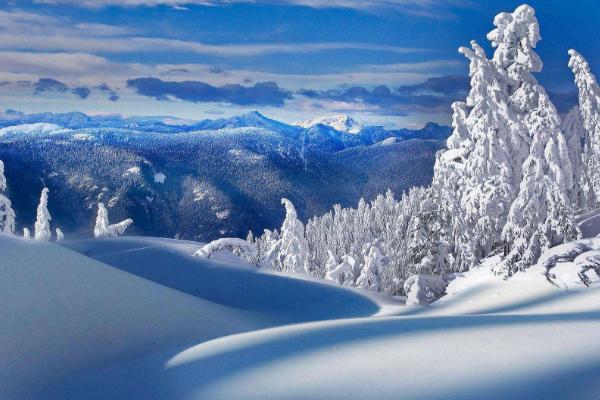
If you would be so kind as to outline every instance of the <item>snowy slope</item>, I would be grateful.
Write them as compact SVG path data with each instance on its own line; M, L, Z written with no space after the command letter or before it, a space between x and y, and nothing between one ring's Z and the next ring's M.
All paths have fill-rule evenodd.
M209 291L210 284L196 286L196 295L250 310L263 317L272 312L270 322L285 321L277 309L278 305L294 314L302 313L294 301L308 305L297 323L223 337L185 348L173 348L109 368L102 368L49 389L45 394L49 398L72 399L123 399L140 398L163 399L366 399L472 399L593 398L600 388L595 377L600 371L600 344L597 339L600 323L600 285L596 280L589 289L569 278L569 263L559 264L561 287L549 285L541 270L534 268L507 281L492 274L490 268L497 260L489 259L482 266L457 277L448 287L448 294L431 307L390 307L385 316L327 320L310 302L313 295L291 290L290 281L312 283L284 277L277 279L270 274L249 272L248 267L196 265L201 272L194 279L190 271L177 266L188 263L184 255L195 248L195 243L132 238L128 240L112 240L113 254L107 253L108 242L79 241L69 244L86 255L120 266L139 264L136 258L151 260L152 269L161 269L160 253L169 252L176 257L170 267L174 275L183 274L182 280L213 283L219 290ZM218 277L212 267L231 277L234 270L249 279L246 286L249 297L238 287L230 291ZM152 279L170 286L165 270ZM260 293L261 279L268 279L268 293ZM321 293L322 300L341 293ZM369 296L379 309L384 306L376 298ZM127 267L142 276L139 267ZM278 293L280 302L276 301L271 291ZM256 299L256 304L248 305L250 299Z
M55 245L2 237L0 243L10 265L0 264L0 302L9 305L0 311L0 319L11 322L0 326L0 353L9 355L0 367L1 395L12 398L69 399L383 399L507 399L594 398L600 389L596 376L600 371L600 277L594 275L588 288L579 281L575 262L560 262L549 271L556 276L556 286L549 284L540 265L506 280L490 272L499 259L491 258L467 273L457 275L447 288L447 294L430 307L401 305L366 292L333 286L297 276L262 272L222 254L219 262L191 256L199 243L166 239L130 237L65 242L75 252Z
M596 335L600 327L600 291L598 287L570 292L534 282L528 295L523 295L523 280L537 280L533 275L513 282L489 278L489 274L481 272L481 276L466 276L454 282L452 301L457 304L435 307L407 307L400 316L325 321L279 327L220 338L180 351L165 352L88 375L52 392L62 399L104 399L152 398L157 399L384 399L540 399L561 398L592 399L600 388L596 377L600 370L600 345ZM496 297L505 298L498 307L491 307Z
M199 243L166 239L134 237L122 237L115 239L85 239L64 243L70 248L106 264L159 284L206 300L249 312L260 317L264 324L276 325L326 319L363 316L368 316L378 312L379 307L371 297L335 286L313 281L301 280L275 273L266 273L225 262L205 259L190 255L201 247Z
M46 385L60 380L75 372L110 365L154 352L250 329L260 326L238 311L164 287L123 272L53 244L46 244L0 235L1 260L0 265L0 330L0 399L29 398Z

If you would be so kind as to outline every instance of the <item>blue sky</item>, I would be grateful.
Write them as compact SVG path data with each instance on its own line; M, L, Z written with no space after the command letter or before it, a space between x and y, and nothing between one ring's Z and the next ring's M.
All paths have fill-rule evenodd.
M126 115L169 115L187 119L215 118L257 110L268 116L289 122L324 115L347 113L364 122L395 127L418 126L429 120L449 123L449 102L464 97L468 64L456 49L474 39L492 52L484 35L492 29L493 16L502 11L512 11L521 1L429 0L277 0L265 1L239 0L222 1L196 0L39 0L0 3L0 109L17 109L28 113L46 111L60 112L77 110L89 113L118 113ZM559 108L566 108L573 100L574 87L567 65L567 50L574 47L586 56L594 69L600 70L600 56L596 51L600 46L600 4L591 0L576 1L540 0L529 2L537 11L542 37L538 50L546 66L538 78L553 93Z

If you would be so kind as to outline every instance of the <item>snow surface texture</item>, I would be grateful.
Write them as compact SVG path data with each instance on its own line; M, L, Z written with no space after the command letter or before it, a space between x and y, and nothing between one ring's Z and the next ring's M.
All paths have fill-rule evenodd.
M268 273L234 264L191 256L199 243L155 238L123 237L60 242L76 252L52 243L44 243L0 235L4 263L0 263L0 318L11 323L0 325L0 397L12 399L137 399L332 399L397 399L400 392L406 399L549 398L593 398L600 389L596 377L600 369L600 344L596 339L600 323L600 279L594 276L588 289L580 282L576 262L560 262L550 271L560 278L559 287L548 284L542 266L514 275L508 282L490 272L497 259L489 259L480 266L451 280L446 295L429 307L403 305L370 293L319 283L296 274ZM410 368L390 368L410 359Z

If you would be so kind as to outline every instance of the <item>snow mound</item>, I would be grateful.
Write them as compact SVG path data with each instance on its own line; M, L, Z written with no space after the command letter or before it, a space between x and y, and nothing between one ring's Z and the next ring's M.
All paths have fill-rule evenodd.
M350 117L346 115L335 115L337 116L326 117L322 117L314 119L311 119L294 123L293 125L298 126L304 128L309 128L319 124L323 125L328 126L336 130L353 134L358 134L363 128L363 126Z
M242 266L238 260L234 263L221 261L226 258L210 259L192 256L202 245L196 242L167 239L128 236L116 238L86 239L67 242L64 245L87 256L122 270L157 283L206 300L242 310L252 312L256 316L260 315L261 321L272 325L293 323L325 319L369 316L379 312L380 306L370 295L319 282L294 278L277 273L271 273Z
M41 243L0 234L1 261L0 267L0 318L3 322L0 326L0 398L6 399L33 398L48 385L70 380L73 376L92 369L106 367L148 354L195 343L261 326L235 310L155 284L101 263L54 244Z

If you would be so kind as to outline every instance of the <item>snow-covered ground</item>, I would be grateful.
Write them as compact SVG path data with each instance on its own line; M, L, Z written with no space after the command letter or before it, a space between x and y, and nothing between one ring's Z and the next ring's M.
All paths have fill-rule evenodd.
M600 390L596 376L600 371L600 287L595 276L589 288L579 282L574 262L560 263L553 269L557 285L549 284L540 266L506 280L490 273L494 258L449 283L447 294L431 306L404 306L401 301L296 276L259 271L224 252L209 260L192 256L199 243L165 239L130 237L68 241L62 246L0 236L0 305L0 398L13 399L356 399L497 399L596 398Z

